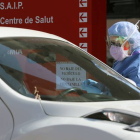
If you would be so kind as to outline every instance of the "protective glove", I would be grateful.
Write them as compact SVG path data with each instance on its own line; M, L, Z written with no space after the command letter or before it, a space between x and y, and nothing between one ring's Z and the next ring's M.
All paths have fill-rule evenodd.
M86 79L88 80L83 81L81 86L83 90L86 90L88 94L89 93L102 94L108 95L112 95L111 94L109 90L104 84L96 82L96 81L90 79Z
M97 87L98 82L95 81L90 79L86 79L88 80L83 81L81 85L82 89L87 91L87 93L90 93L101 94L101 90Z
M97 83L96 86L97 88L101 90L102 93L101 94L112 96L111 95L109 88L105 86L105 85L101 83Z

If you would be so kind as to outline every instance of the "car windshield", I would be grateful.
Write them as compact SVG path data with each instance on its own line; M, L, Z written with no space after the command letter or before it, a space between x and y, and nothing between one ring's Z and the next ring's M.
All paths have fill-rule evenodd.
M18 93L30 98L36 98L36 95L39 95L42 100L54 101L73 102L90 102L107 101L130 100L140 100L140 90L134 86L126 80L120 75L109 67L94 57L77 47L69 43L53 39L40 38L30 37L20 37L18 38L6 38L0 39L0 76L3 81Z

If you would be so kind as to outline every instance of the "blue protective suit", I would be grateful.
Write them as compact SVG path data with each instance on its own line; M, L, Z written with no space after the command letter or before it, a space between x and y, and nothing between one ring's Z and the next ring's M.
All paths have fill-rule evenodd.
M116 71L121 74L121 75L134 81L139 88L140 86L140 47L136 48L132 53L131 56L126 58L122 61L118 61L114 63L113 68Z

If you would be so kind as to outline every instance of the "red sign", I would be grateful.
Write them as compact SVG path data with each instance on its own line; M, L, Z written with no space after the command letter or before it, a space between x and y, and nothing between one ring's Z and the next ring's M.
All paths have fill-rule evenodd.
M66 39L86 50L100 59L100 55L96 55L100 53L100 54L104 53L105 55L101 57L101 60L105 62L106 58L106 50L105 46L101 45L101 42L105 41L102 35L106 35L106 8L103 8L106 6L106 0L104 0L105 2L101 2L98 0L69 0L71 1L65 0L41 0L37 1L19 0L21 1L15 0L9 0L11 1L5 0L0 2L0 26L17 27L18 27L37 30L57 35ZM96 47L98 47L100 47L100 52ZM102 50L101 47L105 47ZM98 35L101 33L101 36ZM98 42L99 38L100 37L100 42L99 40ZM96 43L99 43L100 46ZM97 54L97 50L99 51Z

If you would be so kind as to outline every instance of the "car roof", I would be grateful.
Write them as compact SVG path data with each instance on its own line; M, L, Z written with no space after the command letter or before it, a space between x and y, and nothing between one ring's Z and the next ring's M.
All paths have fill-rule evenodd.
M23 28L9 27L0 27L0 38L11 37L41 37L46 38L55 39L67 42L71 43L70 42L58 36L51 34L40 31L28 29Z

